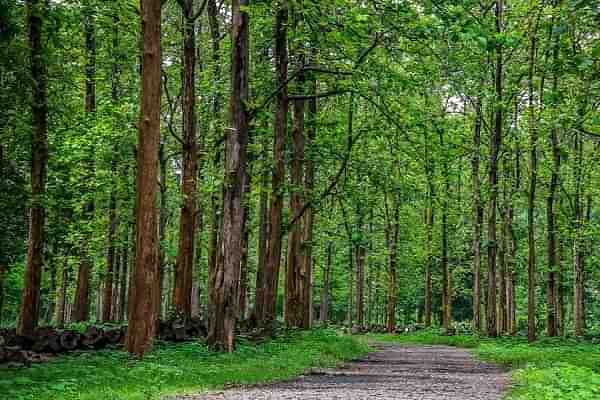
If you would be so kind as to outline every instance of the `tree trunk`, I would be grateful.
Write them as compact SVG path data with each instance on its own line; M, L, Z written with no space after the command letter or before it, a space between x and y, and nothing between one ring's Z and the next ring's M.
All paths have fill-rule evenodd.
M265 287L265 272L267 257L268 218L268 171L266 162L262 167L259 201L259 231L257 249L258 247L258 259L256 275L255 292L255 304L254 313L256 321L263 321L264 317ZM266 161L267 153L267 146L263 142L263 160Z
M120 276L120 283L119 287L120 291L119 296L119 312L117 318L119 322L124 321L126 317L127 305L127 294L128 292L127 285L129 274L129 252L128 250L130 241L129 238L130 234L130 230L126 229L124 244L122 251L121 269Z
M498 333L497 328L497 287L496 283L497 267L496 269L497 261L496 256L498 247L497 240L497 229L496 225L498 196L498 158L502 141L502 136L503 114L502 108L503 74L503 56L502 45L497 45L496 50L495 83L495 103L496 103L493 128L490 132L490 141L489 174L488 178L490 190L488 225L488 280L487 307L487 332L490 337L496 337ZM495 6L496 34L502 34L503 28L503 0L496 0Z
M242 247L244 194L244 187L246 180L248 133L248 116L247 105L248 99L249 51L249 17L246 9L249 5L249 0L232 0L232 69L230 111L232 128L226 132L225 182L223 224L223 246L226 250L223 264L217 267L217 279L215 289L216 301L212 308L212 313L209 317L209 330L207 342L211 349L224 349L230 352L234 350L235 340L235 328L238 312L238 304L237 283L239 279Z
M312 204L314 186L315 166L312 154L313 147L316 139L316 124L317 106L316 99L312 99L308 101L307 120L307 134L308 156L305 156L304 195L305 202L310 202L303 215L303 231L301 251L302 261L303 289L303 296L306 303L305 308L308 308L308 312L304 316L303 324L307 329L312 326L313 302L312 293L314 277L313 274L313 255L312 251L313 247L314 211ZM310 89L316 94L316 80L311 79Z
M141 27L143 43L141 97L138 143L136 185L136 246L135 264L132 275L128 311L128 327L125 345L128 352L142 357L152 346L156 331L156 324L160 309L159 245L156 203L156 193L158 178L158 159L160 143L161 64L161 0L141 0Z
M320 303L320 312L319 316L321 324L324 325L328 322L329 318L329 298L330 278L332 258L333 248L333 242L329 241L327 245L327 259L324 270L323 277L323 281L321 290Z
M529 167L528 212L528 307L528 341L533 342L536 338L536 308L535 297L536 275L536 255L535 232L535 202L537 178L537 129L535 125L534 94L533 82L535 67L536 41L536 36L537 22L536 27L532 29L529 35L529 53L528 82L528 96L529 100L528 109L529 150L530 148Z
M19 317L17 324L17 335L27 335L32 333L38 324L41 280L43 260L42 256L44 244L44 218L45 210L43 200L46 188L48 149L48 114L47 71L44 54L43 23L46 13L45 6L46 2L39 0L27 0L26 5L29 46L31 61L32 96L31 109L32 118L31 175L31 202L29 219L28 246L22 296Z
M276 84L282 88L277 92L274 128L273 159L274 166L272 174L269 231L269 235L266 267L264 276L265 282L264 294L265 298L264 313L264 322L275 320L277 293L281 255L283 192L283 187L285 176L284 156L287 127L288 104L287 93L288 65L287 36L288 12L288 0L281 0L276 11L274 33L275 39Z
M191 302L196 221L196 194L197 162L196 126L195 103L195 72L196 58L194 4L194 0L185 0L181 2L182 6L184 26L183 33L183 97L182 101L183 119L183 142L182 146L183 172L181 191L182 195L179 228L179 240L177 260L175 271L174 297L173 302L176 312L187 317L191 317Z
M107 322L111 321L112 317L111 313L113 304L113 288L114 274L116 259L115 239L118 226L118 222L116 214L116 196L113 189L110 200L109 209L109 231L108 240L107 263L107 268L104 283L104 303L102 311L102 321ZM113 174L116 167L116 161L113 165Z
M290 177L291 192L290 197L290 212L291 220L296 221L290 227L288 238L287 267L286 274L286 297L287 313L286 324L290 327L308 328L304 316L308 314L308 292L305 286L306 277L303 264L303 258L301 252L303 234L302 219L298 217L302 208L303 198L302 194L304 149L304 118L305 100L295 100L293 110L294 123L292 135L292 155ZM297 76L298 86L303 87L304 81L303 72Z
M585 325L584 306L584 273L582 235L583 220L582 187L582 178L583 173L582 169L583 161L583 142L578 131L575 135L575 158L574 175L575 183L574 206L574 234L572 247L573 271L573 324L575 336L583 336Z
M400 223L399 202L394 194L393 207L393 216L388 215L388 220L391 216L392 220L388 222L388 234L389 262L389 271L387 309L387 329L388 333L394 333L396 329L396 313L397 291L397 283L396 285L397 275L396 269L397 263L397 244L399 236Z
M427 205L425 215L427 230L427 235L426 254L427 256L425 268L424 297L424 323L426 327L430 327L432 320L432 300L433 296L432 279L432 273L434 265L433 244L433 233L435 218L435 189L434 176L435 172L433 160L431 159L429 138L426 133L426 158L425 163L427 182Z
M552 166L546 210L547 218L547 232L548 236L547 245L547 258L548 266L546 296L547 304L547 335L551 337L558 336L559 325L562 330L562 316L559 309L558 296L560 289L558 285L557 279L559 261L557 255L557 223L554 208L555 208L557 192L559 185L561 162L560 146L557 127L552 127L549 131L550 135L550 142L552 153ZM554 37L553 44L553 62L554 68L552 80L552 93L553 99L556 99L558 95L558 74L556 70L559 56L559 47L560 33L553 33ZM558 110L557 101L553 100L552 108Z
M473 203L472 207L473 219L473 243L472 247L473 253L473 295L472 299L473 315L473 328L474 332L480 332L482 327L481 310L481 240L483 221L483 208L481 200L480 166L481 146L481 136L482 114L481 98L477 97L476 101L475 110L476 114L473 135L472 177Z
M67 302L68 290L70 282L70 274L68 262L69 258L69 253L67 250L64 255L64 260L62 272L61 277L61 285L59 291L56 313L56 323L58 328L63 328L66 320L66 306Z
M451 278L451 273L449 269L448 256L448 221L449 207L450 185L448 158L448 152L445 148L442 131L439 131L440 145L444 152L443 161L444 193L442 216L442 254L441 258L442 276L442 311L442 327L448 330L451 326L452 321L451 312L452 299Z
M357 324L359 328L363 329L365 327L364 314L364 288L365 268L366 248L362 243L357 246L356 253L357 274L356 291Z
M96 39L94 7L89 3L85 1L84 8L84 28L86 59L85 80L85 110L89 117L95 112L96 104ZM73 315L73 320L78 323L89 320L90 298L90 280L93 266L91 258L88 252L88 237L84 237L80 245L80 261ZM85 201L82 217L86 223L90 223L93 216L94 202L91 198ZM87 186L93 172L93 155L89 153L88 157L90 157L87 174L85 178L84 186ZM84 236L90 235L85 232Z
M248 281L249 273L248 269L249 245L250 226L249 222L250 218L250 207L249 202L251 183L251 179L250 166L248 166L246 173L244 185L244 195L245 199L243 207L242 230L242 252L240 266L240 277L238 287L239 301L239 313L238 317L242 319L246 319L246 314L248 299Z

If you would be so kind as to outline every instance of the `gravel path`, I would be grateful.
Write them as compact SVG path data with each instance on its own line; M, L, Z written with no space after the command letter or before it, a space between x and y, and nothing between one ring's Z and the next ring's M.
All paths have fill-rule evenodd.
M377 346L378 350L361 359L346 364L339 369L314 371L293 381L228 390L222 392L191 396L180 397L176 400L294 400L298 399L323 400L364 400L368 399L401 400L500 400L509 380L507 374L501 368L478 361L466 350L442 346L410 346L385 344Z

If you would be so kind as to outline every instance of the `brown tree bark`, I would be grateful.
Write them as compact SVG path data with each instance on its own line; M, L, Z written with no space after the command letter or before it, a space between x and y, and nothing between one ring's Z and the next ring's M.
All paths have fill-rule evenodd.
M313 318L311 317L313 309L312 292L314 275L313 274L313 249L314 209L312 205L312 200L314 195L315 165L312 153L315 143L316 135L317 102L314 98L308 101L307 120L307 141L308 155L305 161L305 178L304 176L305 201L311 201L311 205L305 210L303 225L304 229L302 241L303 244L301 249L303 260L302 262L304 274L304 291L308 297L307 299L309 312L305 316L304 325L310 329ZM317 87L315 79L311 79L311 83L310 88L315 94Z
M143 50L142 54L141 101L138 142L136 185L136 245L135 264L132 273L128 310L128 327L125 345L128 352L142 357L152 346L156 331L156 324L160 309L159 244L157 220L156 199L158 176L158 156L160 144L161 65L161 0L141 0L141 26Z
M394 333L396 329L396 312L397 290L397 245L399 237L400 222L399 201L396 194L393 194L391 216L389 210L387 213L387 227L386 232L389 255L388 286L387 312L386 325L388 333Z
M215 287L215 300L209 320L209 330L207 340L209 347L216 350L222 349L230 352L234 350L235 340L235 326L238 314L238 304L237 283L239 279L242 248L244 193L244 187L246 179L248 134L248 114L247 105L248 99L249 51L249 17L246 9L249 5L249 0L232 0L232 51L231 55L232 65L230 112L232 127L226 133L226 167L223 222L223 243L225 250L223 264L217 267L217 279Z
M329 320L329 302L330 280L331 269L333 250L333 242L329 241L327 245L326 257L326 263L324 267L323 274L323 279L320 297L320 312L319 317L321 325L325 325Z
M425 162L425 166L427 182L427 205L425 211L426 228L427 232L426 253L427 257L425 267L424 298L424 323L426 327L430 327L432 320L432 300L433 296L432 279L432 273L434 265L433 244L433 233L435 218L435 170L434 163L431 157L430 148L429 136L426 132Z
M362 242L356 248L357 279L356 286L356 292L357 324L360 329L365 328L365 322L364 318L365 314L364 288L365 278L365 268L366 248Z
M482 108L481 102L481 98L477 97L475 105L475 121L473 133L472 177L472 197L473 201L472 205L473 221L473 242L472 246L473 254L473 295L472 299L473 315L473 331L480 332L482 327L481 310L481 241L483 222L483 208L481 198L481 191L480 168L481 146Z
M32 84L32 91L31 112L32 116L31 179L31 203L29 217L28 245L24 282L19 317L17 324L17 334L22 335L30 335L37 326L39 314L40 292L43 261L42 257L44 242L44 219L45 209L43 203L46 187L48 148L48 105L47 82L47 69L44 59L43 24L46 13L44 0L27 0L26 6L29 46L31 60L30 65Z
M496 221L497 217L498 199L498 158L502 141L502 136L503 114L502 108L503 82L503 50L500 44L496 48L495 83L495 103L496 103L493 128L490 132L490 148L488 181L490 190L488 221L488 269L487 308L487 332L490 337L496 337L498 333L497 326L497 287L496 283L497 267L497 225ZM496 32L502 35L503 27L503 0L496 0L495 9Z
M528 202L528 306L528 341L532 342L536 340L536 301L535 297L536 277L536 258L535 225L535 205L537 178L537 130L535 118L534 91L533 83L535 68L536 42L537 40L536 36L537 22L529 34L528 75L528 114L529 148L530 152L529 159L529 175Z
M217 266L221 258L221 240L222 226L221 222L222 204L218 191L216 190L211 193L210 200L211 222L208 247L208 316L213 313L212 308L216 301L216 295L215 288L217 276ZM216 121L220 121L221 109L221 88L220 84L221 76L220 24L218 19L219 13L219 9L215 0L207 0L207 11L210 31L212 50L212 62L214 79L213 82L213 93L211 109ZM221 161L221 152L220 145L216 144L213 162L215 168L219 168ZM219 126L213 124L215 138L221 137L222 131ZM220 141L216 139L217 144Z
M573 285L573 327L575 336L583 336L585 325L584 306L584 251L582 241L583 217L584 219L583 204L582 184L583 176L583 141L578 131L574 139L575 160L574 171L575 188L574 199L574 221L573 219L574 235L572 245Z
M256 321L263 321L264 317L265 287L265 272L267 257L268 220L268 171L266 162L267 154L267 145L263 142L263 159L265 162L262 167L259 201L259 231L257 249L258 247L258 261L256 274L255 293L255 303L254 314Z
M552 168L546 205L547 223L547 259L548 267L546 292L547 310L547 336L553 337L558 335L559 323L559 314L558 293L559 289L557 279L559 272L559 262L557 252L557 225L556 216L554 211L559 184L561 164L560 144L558 134L558 128L554 126L549 130L550 136L550 142L552 153ZM555 100L558 96L558 77L557 66L559 54L559 47L560 33L553 33L554 37L553 44L553 57L552 94ZM552 108L557 109L557 102L553 100ZM562 324L560 326L562 330Z
M181 204L179 228L179 238L177 260L175 270L175 282L173 296L175 311L187 317L191 317L191 302L196 224L196 181L198 173L196 133L195 90L195 74L196 58L195 19L194 0L180 0L183 16L183 63L182 67L183 85L182 111L183 117L183 141L182 148L183 172L181 190Z
M304 316L308 314L308 298L309 294L305 287L306 279L301 251L303 232L302 219L298 217L303 205L303 197L302 193L303 179L304 143L304 118L305 100L293 100L293 116L294 122L292 136L292 156L290 174L291 191L290 196L290 212L291 220L297 221L290 226L288 238L286 281L285 295L287 308L286 323L289 327L308 328ZM304 77L302 72L297 77L299 86L303 87Z
M272 173L271 189L272 193L269 214L269 234L266 266L264 276L265 280L264 299L264 322L271 321L275 319L278 286L281 255L283 192L283 187L285 176L284 156L287 127L288 103L287 87L288 71L287 33L288 15L288 0L280 0L276 13L274 30L275 42L276 84L282 88L277 92L274 128L273 159L274 167Z
M242 229L242 243L241 247L242 251L240 265L240 276L238 285L239 307L239 313L238 317L242 319L246 319L246 313L248 301L248 286L249 268L248 264L249 252L249 242L250 228L249 224L250 214L250 206L249 201L251 185L251 177L250 166L248 166L246 172L244 183L244 194L245 200L243 206Z
M95 112L96 106L96 34L94 8L89 2L85 2L83 11L86 60L85 77L85 111L90 117ZM80 244L80 261L73 313L73 321L78 322L87 321L89 318L90 304L90 280L93 266L91 258L88 252L88 238L85 237ZM88 199L85 203L82 215L83 219L88 222L92 218L92 214L94 209L94 203L92 199ZM89 180L93 172L93 155L88 153L88 171L85 180ZM87 185L86 181L83 185ZM84 236L88 236L87 232Z
M107 262L107 268L104 283L104 302L102 310L102 322L110 322L113 318L112 312L113 302L113 285L115 272L116 256L115 239L118 226L118 222L116 212L116 195L113 189L109 203L109 230L108 239ZM113 175L116 168L116 159L114 159L113 168Z
M445 147L445 143L443 139L443 133L440 129L439 134L440 145L444 152L443 161L444 193L442 212L442 224L441 228L442 244L441 264L442 270L442 294L441 298L442 316L442 327L446 329L450 329L452 322L452 302L451 273L449 269L448 250L448 219L449 209L450 183L448 159L448 151Z

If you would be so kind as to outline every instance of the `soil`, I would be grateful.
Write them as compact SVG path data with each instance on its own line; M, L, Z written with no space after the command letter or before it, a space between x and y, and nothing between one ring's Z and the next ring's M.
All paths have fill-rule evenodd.
M294 400L298 399L317 400L361 400L365 399L402 400L500 400L509 383L508 372L499 367L475 360L471 353L467 350L443 346L386 345L377 345L377 350L364 358L350 362L337 369L325 370L313 370L292 381L246 387L240 387L223 391L197 395L177 397L176 400Z

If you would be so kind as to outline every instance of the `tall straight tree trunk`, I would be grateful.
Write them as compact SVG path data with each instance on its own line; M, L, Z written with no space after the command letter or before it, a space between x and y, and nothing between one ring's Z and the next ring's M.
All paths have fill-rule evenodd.
M535 297L536 275L536 254L535 231L535 202L537 178L537 131L535 118L534 101L534 90L533 83L535 68L536 42L536 36L537 22L536 27L530 31L529 37L528 96L528 109L529 151L530 149L529 162L528 214L528 306L528 341L533 342L536 338L536 306Z
M502 45L497 45L496 50L495 81L495 109L493 129L490 132L490 141L489 174L488 178L490 190L488 221L488 279L487 302L487 332L489 336L496 337L498 333L497 326L497 287L496 283L497 267L497 226L496 221L498 204L498 158L502 141L503 109L502 111L503 73L503 56ZM502 35L503 27L503 0L496 0L495 7L496 32Z
M158 176L158 159L160 143L161 66L161 0L141 0L141 27L143 46L142 57L141 102L138 142L136 184L136 243L135 264L132 274L128 311L128 327L125 345L128 352L142 357L152 346L156 331L156 323L160 311L159 242L157 224L156 196Z
M287 33L288 15L288 0L280 0L276 13L274 30L275 42L276 84L282 88L277 92L274 128L273 159L274 166L272 174L269 232L267 259L265 271L265 285L264 294L265 298L264 313L264 322L274 320L276 311L277 291L281 258L281 250L283 194L283 187L285 175L284 156L287 127L288 103L287 87L288 71Z
M263 142L263 149L262 151L264 164L262 166L259 200L259 231L257 247L258 249L258 259L256 275L255 292L255 302L254 315L256 321L262 321L264 317L265 287L265 272L267 257L268 218L268 191L267 187L268 183L268 169L266 168L267 148L266 142Z
M129 261L129 255L130 231L129 227L127 227L125 235L124 245L122 249L121 260L121 266L120 283L119 287L120 291L119 296L119 311L117 319L120 323L125 320L127 308L127 297L128 287L127 283L129 279L128 278L130 274Z
M473 133L472 177L473 202L472 206L473 220L473 242L472 246L473 254L473 294L472 298L473 316L473 331L480 332L482 327L481 308L481 240L483 221L483 208L481 200L480 166L481 146L482 108L481 102L481 98L477 97L475 107L475 121Z
M55 314L57 292L57 268L55 262L55 257L52 257L49 261L49 276L48 297L48 305L45 313L44 320L48 325L51 325L53 318Z
M165 317L170 298L167 294L171 292L164 287L169 285L169 276L167 268L167 259L165 249L159 244L164 243L166 236L166 231L168 222L167 183L167 159L164 141L161 141L159 147L159 200L160 204L158 220L159 260L159 291L161 299L159 310L160 317Z
M442 294L441 298L442 302L442 327L448 330L451 326L451 306L452 304L451 273L449 269L448 254L448 221L449 207L450 185L448 158L448 153L445 147L442 130L439 133L440 145L444 152L443 166L444 188L444 196L442 212L442 230L441 234L442 238L442 253L441 257L442 277Z
M583 336L585 325L584 308L584 273L582 236L583 218L583 196L582 192L583 166L583 141L578 132L577 132L574 139L575 155L574 177L575 183L574 206L574 235L572 243L573 287L573 326L575 336Z
M112 149L111 172L111 191L109 203L109 223L106 278L104 282L105 286L104 298L106 299L102 315L102 319L105 323L116 318L117 316L113 309L118 300L115 296L115 289L118 284L118 270L115 274L115 265L119 265L119 257L115 242L119 223L117 213L117 200L116 196L117 186L117 179L118 149L116 143ZM118 18L115 14L113 18L112 45L111 98L113 107L118 107L120 93L119 43ZM115 118L113 121L113 134L116 139L118 132L118 123Z
M116 195L114 192L114 187L115 183L114 182L109 202L109 232L108 236L107 265L106 275L104 281L104 305L102 311L102 321L107 322L111 321L113 317L111 313L113 304L113 285L115 272L116 256L115 239L118 227L118 222L116 212ZM116 166L116 159L113 159L113 173L115 172Z
M194 0L181 1L184 25L183 34L183 97L182 101L183 119L183 142L182 146L183 172L181 191L182 195L179 228L179 239L177 261L175 270L174 303L175 311L187 317L191 317L191 303L196 223L196 181L198 174L196 131L195 96L195 74L196 58Z
M557 321L558 329L561 335L565 336L566 332L565 286L564 280L565 278L564 255L564 242L562 238L558 238L558 252L557 257L558 269L556 289L557 291L556 299L557 309Z
M208 288L208 315L212 314L212 307L216 300L215 285L216 281L217 265L219 261L220 249L221 217L220 219L222 208L218 190L214 190L211 194L209 203L210 213L210 228L208 242L208 280L207 284ZM211 39L211 55L212 59L213 77L211 111L215 117L215 121L219 122L221 115L221 87L220 83L221 77L221 59L220 40L219 9L215 0L208 0L206 5ZM213 163L214 167L218 170L221 160L221 150L219 145L215 144ZM213 132L216 143L223 133L218 124L213 124Z
M432 299L433 295L432 280L432 273L434 265L433 244L433 233L435 218L435 190L434 175L435 173L434 164L429 153L429 141L427 136L426 155L427 198L427 204L425 216L427 228L427 237L426 252L427 256L425 268L425 280L424 284L425 288L424 303L424 322L426 327L430 327L432 320Z
M56 314L56 324L58 328L63 328L66 320L66 308L67 302L68 290L70 283L70 274L68 261L70 252L67 250L64 255L63 269L61 275L61 285L59 291Z
M247 11L249 0L232 0L232 50L231 57L232 63L230 111L231 127L226 133L225 181L223 227L224 263L217 267L217 279L215 289L216 301L212 308L212 313L209 317L209 330L207 341L210 348L233 351L235 343L235 327L238 314L238 304L237 283L239 279L242 247L244 194L244 187L246 180L248 133L248 114L247 105L248 99L249 49L249 17Z
M333 246L333 242L329 241L327 245L326 256L326 263L324 267L323 280L321 291L320 300L320 310L319 317L321 325L325 325L329 319L329 295L331 266L332 260Z
M365 316L364 297L365 269L366 247L361 243L357 246L356 253L357 274L356 291L357 326L362 330L365 326L364 314Z
M90 119L95 112L96 106L96 50L95 9L87 0L84 4L84 29L86 58L85 79L85 111ZM88 240L90 239L85 236L80 245L80 261L73 315L73 321L78 322L86 321L89 319L90 299L90 282L93 265L88 250ZM91 198L84 203L83 218L88 224L93 216L94 202ZM94 169L93 162L93 154L88 154L89 159L88 161L86 181L90 179ZM96 293L100 296L100 290ZM89 185L85 181L84 185Z
M245 200L243 206L242 231L242 252L240 264L240 276L238 286L239 319L240 318L245 320L248 301L248 280L249 274L248 267L250 226L249 222L250 218L250 206L249 201L251 185L251 174L250 170L251 166L248 166L246 173L244 184L244 194Z
M288 327L308 328L304 317L308 312L308 293L305 287L305 271L303 271L303 259L301 251L303 233L302 220L299 216L303 202L302 197L304 148L304 118L305 100L293 100L293 116L294 122L292 136L292 155L290 175L290 217L297 222L290 226L288 238L287 267L286 274L286 288L285 292L287 309L286 320ZM300 88L304 83L304 76L301 72L297 78Z
M559 290L556 276L560 274L558 266L559 262L557 254L557 223L554 208L555 208L557 192L559 185L561 162L560 144L558 134L558 128L555 126L549 130L550 136L550 142L552 153L552 170L550 180L546 207L547 221L547 259L548 267L546 292L547 310L547 336L552 337L557 336L559 325L562 330L562 315L558 318L560 313L557 295ZM553 65L552 88L553 102L552 107L557 111L557 104L556 99L558 95L558 77L557 66L559 54L559 47L560 33L554 33L553 48Z
M397 247L400 226L399 201L395 193L394 195L392 209L393 215L388 214L387 233L388 239L387 237L389 255L388 286L387 313L386 324L387 322L387 332L394 333L396 329L396 321L397 281Z
M307 328L311 327L313 319L312 317L313 309L312 289L313 285L313 255L312 251L313 247L314 211L312 204L314 186L315 168L312 152L315 144L316 134L317 100L314 98L308 101L307 117L306 132L307 130L306 141L308 149L308 156L305 156L304 187L305 202L310 202L303 216L303 230L301 251L302 261L303 291L306 303L305 308L308 308L308 312L304 316L303 326ZM317 87L316 80L311 75L309 87L312 93L316 93Z

